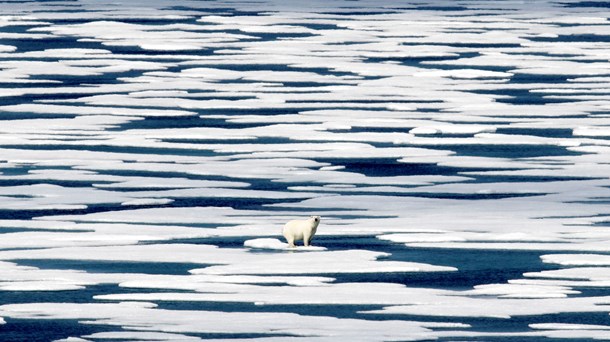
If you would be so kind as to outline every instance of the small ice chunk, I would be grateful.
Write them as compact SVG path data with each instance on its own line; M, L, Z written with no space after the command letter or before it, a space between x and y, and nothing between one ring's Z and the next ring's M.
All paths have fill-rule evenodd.
M468 291L469 294L483 296L497 296L500 298L520 298L524 299L547 298L565 298L570 294L578 294L581 292L573 290L568 287L562 286L536 285L517 284L488 284L475 286L473 290Z
M410 130L409 133L415 135L434 135L439 134L442 132L436 128L432 127L417 127Z
M415 77L440 77L460 79L468 79L491 78L507 78L512 76L512 73L492 71L476 69L455 69L453 70L441 70L427 71L419 72L414 74Z
M472 135L482 133L492 133L496 131L495 127L488 125L476 125L470 124L466 125L454 124L431 124L433 125L428 125L416 127L410 130L409 133L415 135L435 135L439 134L450 135Z
M248 240L244 242L244 246L247 247L256 249L279 250L287 250L310 251L323 251L327 249L323 247L313 246L298 246L294 248L289 248L288 244L274 238L259 238L257 239Z
M0 45L0 52L13 52L17 49L16 48L15 46L5 45Z
M554 323L553 323L540 323L536 324L529 324L530 328L534 329L545 330L610 330L610 326L599 325L579 324Z
M121 205L124 206L135 206L156 205L163 205L168 204L174 202L174 200L172 199L158 198L144 198L140 199L136 199L128 201L122 202Z
M550 254L546 255L542 255L541 258L544 263L548 263L557 264L564 266L606 266L610 265L610 256L606 255L598 254Z
M72 284L68 282L56 281L46 281L24 281L6 282L0 283L0 290L5 291L33 291L37 292L46 291L64 291L81 290L86 287L83 286Z
M126 331L118 331L114 332L100 332L89 335L84 337L103 340L105 339L110 340L137 340L144 341L142 340L157 341L201 341L201 338L174 333L154 332Z
M53 342L90 342L91 340L82 339L82 338L73 337L69 337L65 339L56 340Z
M573 136L595 137L609 137L610 135L610 128L606 127L579 127L573 129Z
M398 243L412 243L445 242L461 242L468 241L464 238L456 235L451 234L429 233L417 233L403 234L397 233L399 234L395 234L381 235L377 237L382 240L386 240Z

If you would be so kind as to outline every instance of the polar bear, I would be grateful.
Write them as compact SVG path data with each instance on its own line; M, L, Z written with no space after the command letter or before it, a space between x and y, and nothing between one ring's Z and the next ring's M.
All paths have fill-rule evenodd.
M314 235L320 222L320 216L312 216L307 219L301 220L292 220L286 223L282 231L283 235L286 239L290 248L295 248L295 241L303 240L305 247L309 246Z

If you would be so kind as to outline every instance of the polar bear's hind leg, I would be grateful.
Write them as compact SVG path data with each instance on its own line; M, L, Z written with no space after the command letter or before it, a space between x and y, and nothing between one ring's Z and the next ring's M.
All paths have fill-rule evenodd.
M294 237L290 236L286 236L285 234L285 237L288 243L288 247L290 248L294 248L296 247L294 241Z

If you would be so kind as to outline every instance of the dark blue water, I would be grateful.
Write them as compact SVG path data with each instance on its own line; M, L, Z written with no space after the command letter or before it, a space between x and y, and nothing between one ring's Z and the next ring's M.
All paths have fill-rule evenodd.
M560 4L566 7L583 8L610 8L610 3L609 3L605 1L576 1L574 2L560 2Z
M55 340L71 337L90 335L90 334L101 332L121 331L120 327L105 326L82 324L77 320L55 319L44 319L38 320L5 318L6 324L0 326L0 337L3 342L49 342Z

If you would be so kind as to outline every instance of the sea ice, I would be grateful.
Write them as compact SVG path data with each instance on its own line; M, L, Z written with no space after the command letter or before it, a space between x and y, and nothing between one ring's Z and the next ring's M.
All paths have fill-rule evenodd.
M375 321L359 319L344 319L321 316L309 316L284 313L258 313L254 315L250 312L221 312L217 311L169 310L157 309L153 303L143 303L125 302L123 303L97 303L93 304L81 303L39 303L6 305L0 306L0 311L4 317L27 319L78 319L85 323L128 327L131 332L130 337L142 339L150 338L150 333L159 332L176 334L185 333L256 334L304 337L314 339L318 338L372 341L402 340L416 340L428 338L433 335L432 330L425 328L426 323L406 321Z
M270 250L277 250L300 251L323 251L327 248L316 246L298 246L295 248L289 248L287 243L281 242L280 240L272 238L259 238L245 241L243 246L255 249Z
M607 338L607 326L578 324L590 313L608 314L609 299L603 293L610 283L608 262L609 117L608 10L585 2L450 2L400 4L375 1L316 0L303 3L270 0L251 2L132 1L123 6L82 0L73 4L38 2L3 2L0 20L0 75L3 80L0 134L0 207L5 218L0 221L0 290L22 292L23 303L0 306L0 324L10 325L14 319L74 319L93 332L63 340L196 340L205 337L303 341L374 340ZM452 266L452 253L464 255L475 249L531 255L531 264L517 265L510 279L476 279L463 290L436 289L438 276L465 282L460 272L482 271L485 259ZM289 249L277 237L288 217L324 214L326 226L319 233L320 247ZM91 299L90 303L39 303L33 292L64 291ZM481 317L509 319L517 316L522 323L493 326L460 323ZM121 273L95 271L96 264L143 267ZM170 274L148 274L151 263L177 268ZM561 323L533 323L551 314L562 314ZM170 305L206 308L214 302L214 310L168 310ZM406 315L429 316L440 322L416 322ZM430 250L444 262L419 259ZM392 314L392 321L369 315ZM352 312L358 319L334 317ZM314 314L295 314L305 307ZM99 285L115 288L98 292ZM71 270L56 265L75 265Z

